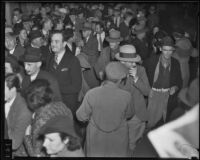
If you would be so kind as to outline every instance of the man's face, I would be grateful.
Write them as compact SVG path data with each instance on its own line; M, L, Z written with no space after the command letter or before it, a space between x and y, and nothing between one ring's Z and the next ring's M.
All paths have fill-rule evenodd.
M6 62L5 63L5 72L6 74L11 73L13 73L13 70L10 63Z
M59 53L65 50L66 42L63 41L63 37L62 34L55 33L57 34L53 34L51 40L51 47L53 52L55 53Z
M45 137L43 144L43 145L46 149L47 154L52 155L56 154L64 149L64 148L66 144L62 141L60 136L59 133L48 133L50 134L46 134Z
M15 39L10 37L11 38L5 37L5 46L9 51L15 48L16 44L16 40Z
M130 69L131 68L132 68L136 67L136 63L135 62L125 61L119 61L126 66L126 67Z
M48 28L48 30L51 30L53 26L53 24L51 20L48 20L45 24L45 28Z
M86 38L89 36L90 36L91 31L89 30L85 30L81 33L83 33L83 37Z
M174 51L174 48L171 46L162 46L161 50L164 58L168 60L169 59L170 59Z
M109 45L112 50L114 50L118 48L119 46L119 42L109 42Z
M21 13L20 15L19 11L14 11L13 15L13 19L15 23L16 22L20 20L21 18Z
M39 48L41 47L43 42L43 38L41 37L39 37L34 39L33 38L32 43L33 45Z
M102 30L99 24L97 25L96 25L95 29L97 33L101 33Z
M42 62L24 62L25 70L28 76L29 74L30 76L33 75L38 72L40 68L40 63Z
M4 91L5 95L4 98L5 96L4 100L7 101L11 100L14 96L16 94L16 90L15 87L14 87L10 89L8 88L7 83L5 80L5 87Z

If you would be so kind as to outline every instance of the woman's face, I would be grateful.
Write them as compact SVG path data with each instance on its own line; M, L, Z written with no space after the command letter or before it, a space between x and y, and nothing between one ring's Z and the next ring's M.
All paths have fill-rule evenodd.
M19 35L21 39L25 40L26 38L27 40L27 33L25 29L24 29L22 30L21 30Z
M68 142L68 139L67 139L63 141L62 141L60 136L59 133L48 133L50 134L45 134L45 138L43 144L43 145L46 149L47 154L52 155L54 155L62 151Z

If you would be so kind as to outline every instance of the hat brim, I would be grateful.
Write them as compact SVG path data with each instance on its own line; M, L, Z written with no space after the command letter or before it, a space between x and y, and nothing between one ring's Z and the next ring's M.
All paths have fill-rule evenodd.
M182 102L191 107L193 106L187 99L186 94L188 90L188 88L185 88L181 90L178 96Z
M106 41L111 42L120 42L124 39L121 37L117 39L113 39L109 37L106 37Z
M22 57L21 56L20 61L25 62L32 62L30 63L38 62L42 62L42 59L36 59L38 58L33 59Z
M136 57L137 58L124 58L120 57L119 53L118 52L115 56L116 59L122 61L136 62L141 62L141 58L138 54Z

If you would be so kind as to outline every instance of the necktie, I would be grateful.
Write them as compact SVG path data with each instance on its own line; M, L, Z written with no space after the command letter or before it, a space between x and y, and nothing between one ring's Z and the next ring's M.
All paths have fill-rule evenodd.
M54 58L54 66L53 64L54 69L57 69L58 63L58 55L55 55Z
M99 34L99 44L100 48L99 46L99 51L102 51L103 47L103 42L102 41L101 34Z

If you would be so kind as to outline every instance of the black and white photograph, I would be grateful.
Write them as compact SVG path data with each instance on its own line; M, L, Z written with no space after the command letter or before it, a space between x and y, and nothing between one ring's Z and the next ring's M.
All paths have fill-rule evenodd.
M1 112L1 159L28 159L34 157L41 159L55 157L100 157L104 158L111 157L142 158L199 159L199 1L150 2L136 1L122 2L96 1L92 2L54 1L36 1L5 1L1 4L4 8L1 20L2 27L1 38L4 42L1 55L5 66L2 76L4 81Z

